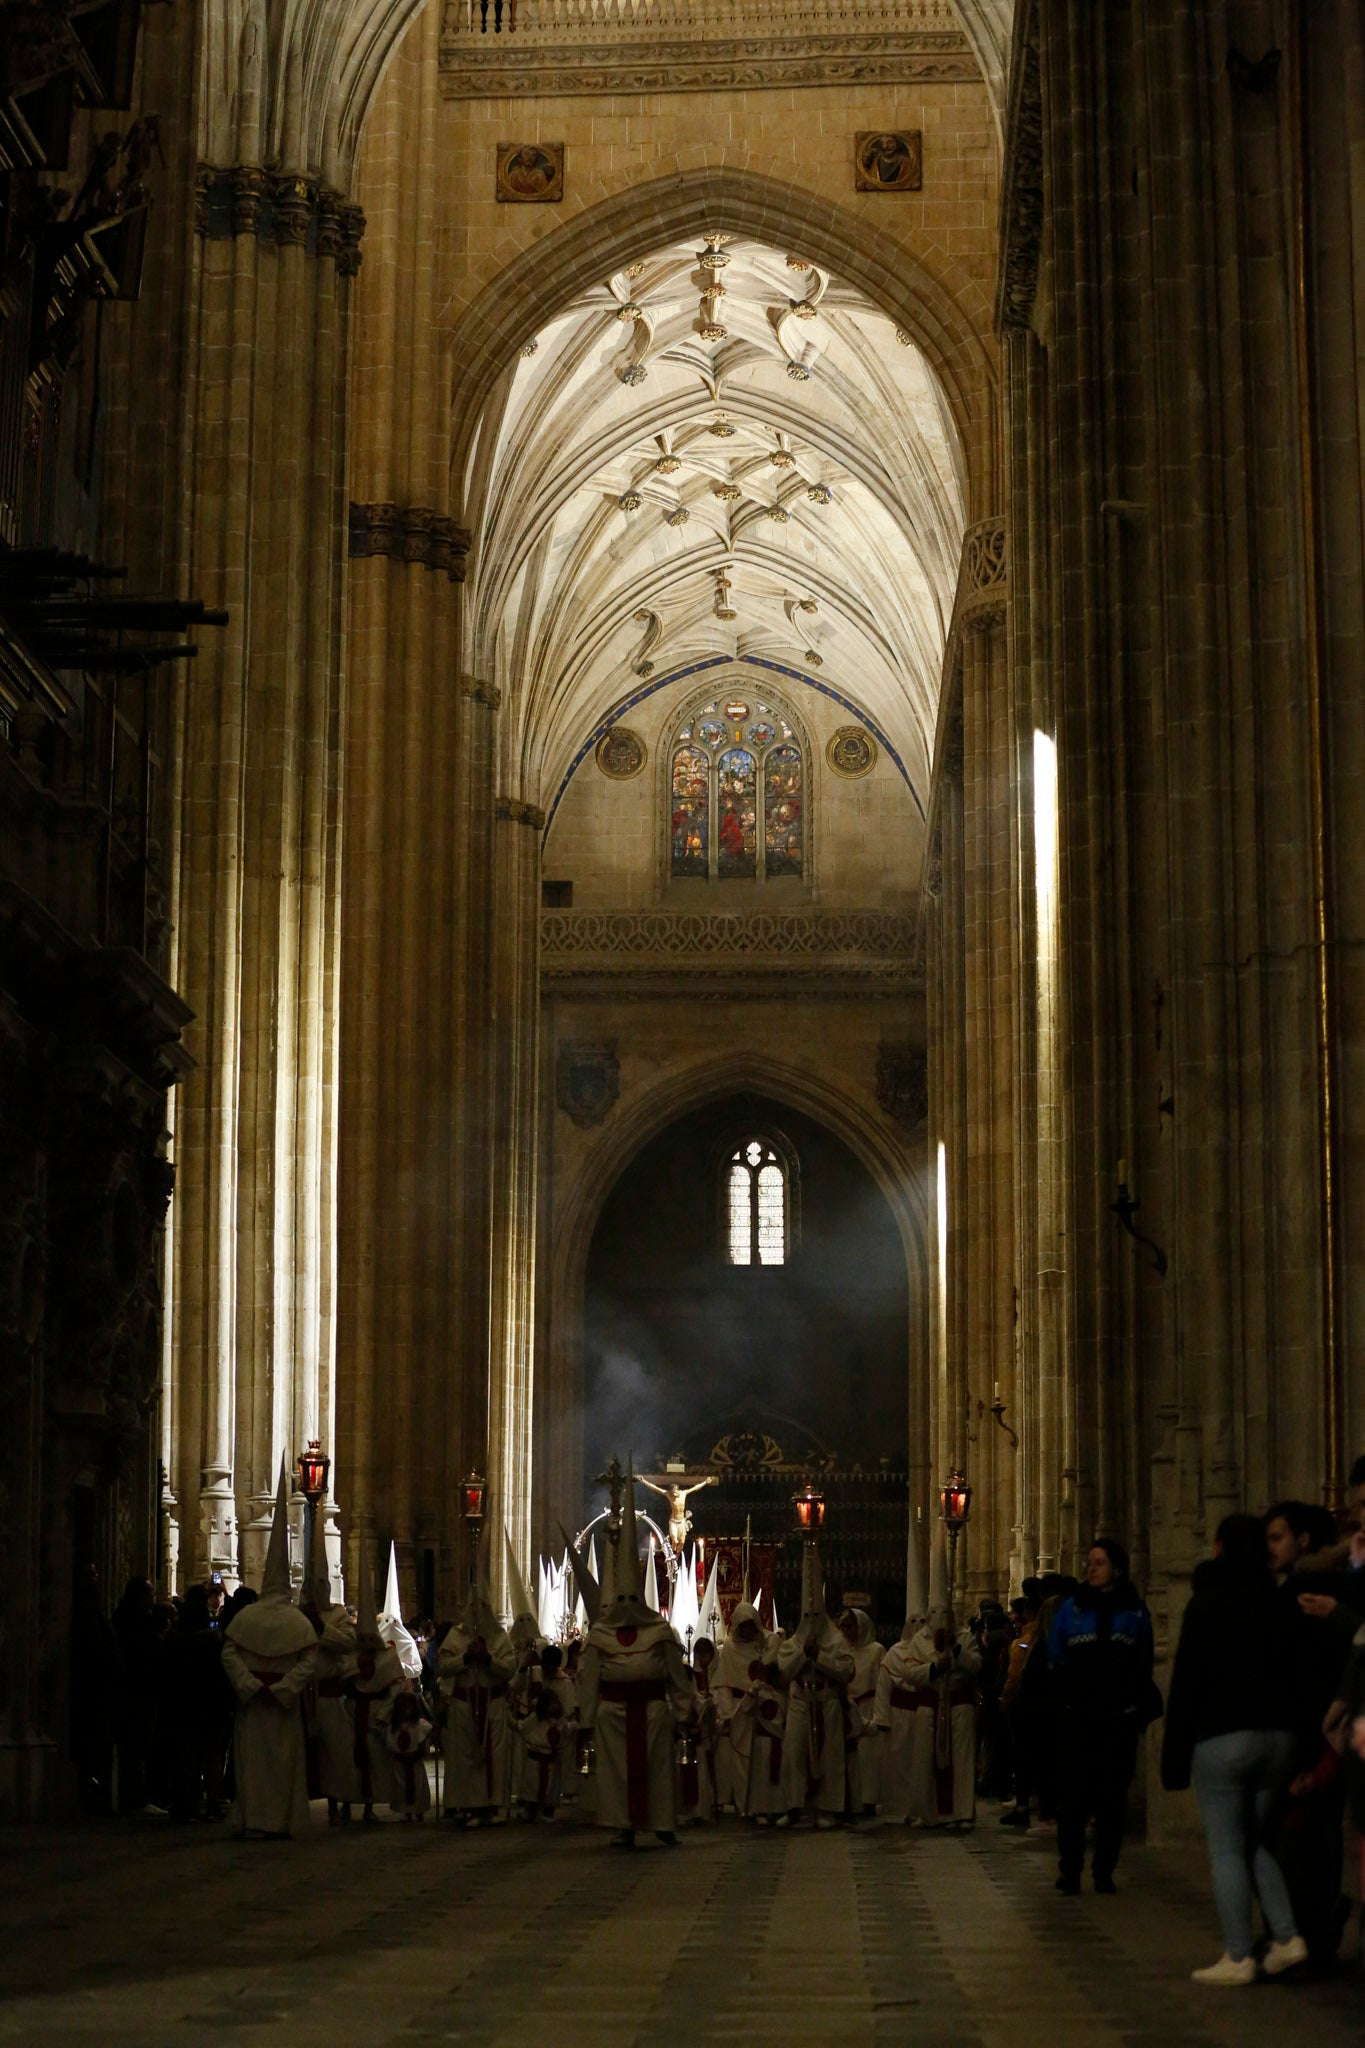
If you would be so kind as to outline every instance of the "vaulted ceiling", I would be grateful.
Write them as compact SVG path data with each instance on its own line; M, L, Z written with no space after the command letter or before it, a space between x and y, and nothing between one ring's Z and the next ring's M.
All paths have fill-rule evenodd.
M922 798L927 795L939 676L961 542L965 497L954 427L933 373L910 337L852 287L791 251L716 235L650 252L593 286L533 338L488 405L463 487L473 538L466 589L473 666L502 684L526 794L547 795L589 732L648 677L718 653L758 654L823 678L865 709L895 743Z

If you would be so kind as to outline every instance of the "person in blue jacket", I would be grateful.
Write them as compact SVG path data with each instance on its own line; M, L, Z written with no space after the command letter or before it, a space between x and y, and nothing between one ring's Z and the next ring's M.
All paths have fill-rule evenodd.
M1114 1873L1125 1831L1127 1796L1135 1767L1138 1739L1153 1714L1153 1634L1150 1614L1130 1579L1128 1552L1113 1538L1098 1537L1088 1553L1083 1584L1057 1608L1048 1633L1047 1656L1055 1714L1059 1785L1057 1824L1059 1859L1058 1891L1072 1895L1080 1893L1087 1821L1094 1823L1093 1880L1096 1893L1114 1893Z

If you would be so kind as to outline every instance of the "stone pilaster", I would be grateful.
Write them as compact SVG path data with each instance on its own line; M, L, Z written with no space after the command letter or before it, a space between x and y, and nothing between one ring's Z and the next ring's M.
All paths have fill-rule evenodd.
M537 1194L539 1152L539 1011L540 849L545 817L538 807L511 797L497 800L494 865L497 938L494 973L493 1086L495 1114L491 1200L491 1268L488 1471L494 1512L505 1524L523 1571L530 1552ZM494 1547L495 1586L505 1602L503 1557Z
M180 1186L172 1269L176 1308L172 1363L179 1397L170 1473L197 1569L258 1570L278 1462L310 1434L331 1438L335 1300L335 1068L341 713L340 591L348 278L338 242L317 232L317 192L306 180L258 176L250 165L213 172L210 190L230 197L203 205L194 248L195 334L189 374L189 573L211 602L228 607L230 625L205 645L181 707L173 895L177 980L197 1016L191 1043L202 1072L181 1108L175 1139Z

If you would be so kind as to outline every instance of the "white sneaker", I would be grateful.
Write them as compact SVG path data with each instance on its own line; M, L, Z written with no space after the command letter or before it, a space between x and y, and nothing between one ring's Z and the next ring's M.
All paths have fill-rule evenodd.
M1235 1961L1225 1952L1215 1964L1195 1970L1191 1973L1193 1981L1220 1987L1234 1987L1252 1984L1256 1980L1257 1968L1254 1959L1250 1957Z
M1261 1967L1267 1976L1278 1975L1309 1959L1307 1945L1303 1937L1297 1934L1285 1942L1271 1942L1263 1957Z

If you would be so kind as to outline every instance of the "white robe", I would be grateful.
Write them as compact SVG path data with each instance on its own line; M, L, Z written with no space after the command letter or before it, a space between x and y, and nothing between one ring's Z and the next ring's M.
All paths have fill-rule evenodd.
M874 1715L879 1753L880 1810L885 1818L902 1822L912 1818L915 1785L932 1767L932 1718L917 1715L915 1689L909 1674L912 1641L920 1629L917 1621L909 1633L887 1650L878 1670Z
M760 1679L748 1688L731 1722L731 1737L737 1768L742 1768L737 1805L741 1816L748 1818L774 1818L787 1812L787 1797L783 1769L783 1754L787 1709L787 1691Z
M907 1680L918 1696L910 1791L910 1815L927 1827L974 1821L978 1698L975 1680L981 1669L981 1658L967 1630L958 1635L953 1669L936 1676L932 1666L942 1654L934 1631L926 1627L913 1638L906 1666Z
M710 1687L716 1703L717 1725L715 1760L717 1802L722 1808L731 1805L744 1812L749 1760L748 1732L741 1725L737 1730L733 1720L745 1696L758 1678L765 1660L770 1656L772 1640L751 1604L740 1602L731 1618L731 1632L721 1646L711 1674ZM734 1631L747 1619L758 1631L753 1642L741 1642ZM734 1748L737 1738L743 1745L742 1755Z
M778 1669L789 1685L783 1763L786 1802L790 1811L806 1809L821 1815L841 1816L846 1813L848 1788L846 1765L847 1723L846 1688L854 1673L854 1656L830 1621L822 1618L815 1640L815 1656L810 1658L800 1633L782 1644L777 1654Z
M509 1695L509 1709L513 1738L510 1747L511 1798L523 1806L556 1808L565 1789L565 1772L574 1772L577 1737L577 1702L575 1685L560 1671L547 1683L538 1665L521 1669ZM559 1714L552 1719L538 1720L535 1711L537 1700L548 1689L559 1703Z
M235 1799L230 1818L232 1831L285 1835L307 1831L309 1819L306 1745L301 1699L313 1680L317 1657L316 1646L268 1654L250 1651L234 1640L230 1630L222 1644L222 1666L236 1697L234 1736Z
M596 1824L617 1830L642 1829L672 1833L677 1822L674 1731L691 1719L693 1688L680 1645L667 1623L650 1616L647 1621L615 1627L600 1619L588 1633L581 1661L578 1684L580 1722L594 1733L597 1791Z
M678 1809L683 1821L713 1822L716 1816L715 1759L717 1719L715 1701L710 1691L699 1689L694 1673L692 1681L693 1695L692 1729L697 1759L692 1766L679 1765Z
M313 1726L317 1752L318 1777L321 1794L331 1801L349 1804L361 1798L360 1780L355 1761L354 1711L350 1688L355 1671L355 1632L343 1609L336 1608L327 1617L318 1646Z
M859 1639L853 1647L854 1674L848 1688L852 1732L857 1744L849 1753L850 1806L854 1814L876 1808L880 1802L880 1753L875 1723L876 1696L878 1675L886 1650L873 1635L869 1616L858 1610Z
M471 1654L476 1639L463 1627L451 1630L442 1645L439 1660L439 1690L447 1705L443 1744L445 1767L444 1807L447 1813L505 1814L509 1785L511 1724L507 1694L517 1666L516 1652L505 1632L486 1625L483 1637L486 1655Z
M403 1673L397 1650L384 1644L380 1647L359 1643L351 1682L353 1726L353 1755L359 1789L356 1795L367 1805L391 1800L393 1772L387 1742L389 1708L395 1695L403 1689Z

